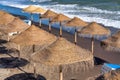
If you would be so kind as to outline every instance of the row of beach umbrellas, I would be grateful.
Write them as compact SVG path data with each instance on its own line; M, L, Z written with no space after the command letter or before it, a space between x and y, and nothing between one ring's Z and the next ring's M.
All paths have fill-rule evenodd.
M80 59L86 60L81 57L81 56L88 57L93 56L90 54L85 54L87 53L91 53L88 51L84 52L86 51L85 50L80 48L79 49L75 49L78 48L78 47L74 45L69 42L68 42L64 39L62 37L58 39L58 40L54 42L54 41L56 38L56 37L50 34L50 35L46 32L42 30L41 30L33 25L31 26L26 30L16 37L13 39L9 41L12 42L16 43L20 45L32 45L34 46L36 44L40 44L42 42L43 44L41 45L45 44L49 44L45 42L51 42L46 40L51 40L52 43L52 41L56 44L51 44L51 46L45 49L41 52L39 53L38 51L38 54L34 54L32 57L33 60L36 61L40 62L41 64L44 61L46 61L43 63L48 64L57 64L60 62L58 61L57 63L57 60L61 60L61 63L59 64L63 63L67 63L67 60L68 60L69 63L69 57L71 60L71 55L75 56L77 59L75 59L75 60L79 59L82 60ZM95 22L93 22L89 24L86 21L84 24L80 23L83 25L86 25L84 26L80 26L80 27L84 27L79 31L76 32L79 32L81 34L89 34L87 35L91 34L92 36L92 54L94 50L94 36L97 35L109 35L110 33L111 32L107 29L103 27ZM66 16L66 20L60 17L64 15L62 14L58 14L60 15L56 17L52 20L53 19L49 18L51 22L59 22L60 20L60 24L64 21L66 22L67 21L67 23L73 25L70 27L74 27L77 29L76 27L79 27L78 25L81 25L76 22L72 23L72 21L76 20L77 21L78 19L78 23L79 23L80 19L76 17L72 19L71 19ZM120 42L118 41L119 39L119 31L117 34L112 36L109 40L110 44L113 42ZM51 54L55 54L56 51L57 53L56 55L52 55L52 57L50 57L50 60L52 60L52 63L50 63L50 61L45 60L43 60L47 57L45 55L49 55L51 55L47 53L49 53L49 51L53 53ZM81 51L86 53L84 53L84 56L83 53L77 56L74 54L72 53L76 53L77 50L81 52ZM66 51L66 48L63 47L67 47L67 48L70 53L71 54L68 54L64 55ZM65 57L62 61L61 58L58 56L61 56ZM62 36L62 28L60 31L60 36ZM56 57L57 55L58 57L56 61L54 58L55 57ZM73 49L73 52L69 51L69 49ZM61 50L63 54L61 54L59 53ZM68 45L64 46L65 44L63 43L68 43L66 44ZM48 35L48 37L43 37L47 35ZM43 35L40 37L37 36L41 36L39 35ZM41 37L42 37L43 40L41 40ZM112 43L111 47L112 46L114 46ZM46 54L44 55L44 54L41 53L45 53ZM120 44L115 43L118 45ZM74 61L74 58L72 58L73 60ZM70 20L67 20L68 18ZM115 47L119 47L117 46L115 46ZM107 40L106 43L108 42ZM66 57L67 59L65 59ZM67 24L66 25L67 27ZM40 40L42 41L39 41ZM71 48L72 47L74 48Z
M77 33L79 32L81 34L90 35L92 36L91 40L92 38L92 43L91 50L93 54L94 52L94 36L96 35L101 36L106 35L110 35L110 31L106 28L100 25L95 22L88 23L84 21L79 18L75 17L72 19L68 17L67 16L60 13L59 14L54 12L50 10L47 10L45 13L45 9L42 8L39 8L40 9L41 9L41 11L39 10L39 15L40 14L43 14L39 17L42 18L49 18L49 30L51 33L51 23L58 22L59 22L60 26L60 38L62 35L62 26L65 25L63 26L74 27L75 29L75 37L74 41L76 45L77 41ZM26 12L34 13L38 13L38 12L35 12L35 10L38 9L38 7L37 9L36 7L31 5L32 6L27 6L29 7L22 9ZM79 28L79 31L76 29Z

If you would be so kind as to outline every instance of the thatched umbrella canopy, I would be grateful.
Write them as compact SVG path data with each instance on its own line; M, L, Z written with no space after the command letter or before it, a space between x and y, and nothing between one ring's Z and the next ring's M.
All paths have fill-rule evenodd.
M9 42L9 37L13 35L13 34L17 34L20 33L25 30L30 26L18 18L14 18L14 20L10 23L9 23L6 25L2 25L1 24L0 29L3 33L8 35L8 40Z
M38 50L47 46L56 40L56 37L54 35L50 34L47 32L41 29L40 29L37 27L33 25L31 26L23 32L17 36L13 39L10 40L11 44L12 43L18 44L16 46L18 49L19 50L23 53L27 54L27 50L26 50L27 48L29 53L32 52L32 53Z
M60 24L60 36L62 36L62 22L65 22L70 20L70 18L65 15L61 14L59 14L50 21L52 22L59 22Z
M46 10L42 8L38 7L38 8L30 12L33 13L38 13L39 15L40 16L42 14L46 12ZM41 26L41 19L39 19L39 26ZM39 17L39 18L40 18L40 17Z
M41 14L41 18L49 18L49 32L51 32L51 19L52 19L58 15L58 14L50 10L47 10L42 16Z
M102 80L100 79L104 80L119 80L120 78L120 69L116 69L118 70L113 70L109 72L104 74L97 79Z
M116 51L120 51L120 31L118 31L118 32L107 39L102 41L102 45L105 49L110 50Z
M32 13L38 13L42 14L46 12L46 10L42 8L39 7L34 10L30 11Z
M31 22L33 19L33 17L31 12L37 9L39 7L33 6L35 5L31 5L25 8L23 8L23 11L26 12L30 13L31 17Z
M75 27L75 45L77 42L77 28L76 30L77 27L81 29L82 28L88 25L88 23L84 21L77 17L75 17L69 21L66 23L65 22L65 26L74 27Z
M76 27L83 27L88 25L88 23L77 17L75 17L69 21L65 24L65 26Z
M57 13L52 11L53 10L47 10L42 16L41 14L41 18L53 18L57 16L58 14Z
M8 13L4 13L4 14L0 16L0 25L7 25L7 24L12 22L13 21L15 17Z
M91 35L92 37L92 48L91 46L92 50L92 53L94 53L94 36L97 35L101 36L105 35L109 35L110 34L110 30L106 28L104 28L104 27L100 25L95 22L91 22L90 24L83 28L80 32L82 34Z
M6 13L8 13L2 10L0 10L0 16Z
M31 13L31 11L33 11L39 7L33 6L35 5L31 5L25 8L23 8L23 11Z
M23 11L31 13L31 20L33 20L32 13L37 13L41 14L45 13L46 10L42 8L31 5L29 6L28 7L23 9ZM41 19L40 21L40 27L41 25Z
M35 63L39 63L42 67L41 67L42 69L43 65L46 65L48 67L54 66L58 66L59 70L58 68L60 74L62 73L63 76L65 72L69 65L69 70L71 70L71 71L76 69L78 71L84 67L84 68L86 71L86 65L88 70L88 66L87 66L89 63L89 69L92 65L92 68L94 64L93 61L93 56L90 51L87 50L77 46L77 45L74 44L70 42L63 38L59 37L55 42L46 48L42 50L41 51L34 54L33 53L31 57L32 59ZM45 71L43 71L48 69L44 66L44 69L45 70L41 69L43 73L43 75ZM77 63L81 62L79 63L83 62L86 64L79 65L81 64L77 64ZM54 71L55 71L53 67L52 69ZM73 63L74 65L74 66L72 65ZM59 80L61 79L56 79ZM64 79L67 80L69 79ZM81 67L82 65L83 67ZM56 74L55 72L54 74ZM48 77L47 75L46 77ZM74 71L73 72L74 74ZM51 76L52 78L52 75Z

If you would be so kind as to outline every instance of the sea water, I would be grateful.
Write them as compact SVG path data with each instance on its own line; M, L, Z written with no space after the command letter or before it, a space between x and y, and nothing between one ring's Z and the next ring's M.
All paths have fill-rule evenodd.
M30 5L33 5L45 8L46 10L49 9L50 9L58 13L62 13L70 17L71 18L75 17L75 16L80 18L84 20L85 21L89 22L93 22L94 21L102 24L110 29L113 35L120 27L120 0L0 0L0 9L3 10L4 10L10 13L24 16L28 19L30 19L31 14L22 11L22 8L24 8ZM63 31L64 30L71 33L72 34L74 34L74 28L69 28L63 27ZM37 22L39 21L38 14L34 14L34 21ZM59 28L59 24L52 24L52 27L60 29ZM48 24L48 20L42 20L42 23L47 24ZM102 38L98 40L101 40L105 38Z
M28 6L29 5L34 5L43 7L47 9L51 9L57 12L66 14L67 15L72 18L72 17L76 16L84 20L85 21L89 22L96 21L96 22L104 24L106 26L110 26L118 28L120 28L120 0L0 0L0 4L3 5L11 6L16 7L23 8Z

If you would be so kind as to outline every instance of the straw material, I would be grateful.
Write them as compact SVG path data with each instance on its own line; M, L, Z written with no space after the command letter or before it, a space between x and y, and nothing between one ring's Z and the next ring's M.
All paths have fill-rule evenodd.
M23 9L23 11L28 12L30 12L30 14L32 10L33 11L37 9L38 7L31 5Z
M9 23L6 25L1 25L0 27L0 31L1 29L3 33L7 34L13 32L21 32L28 28L30 26L18 18L14 18L14 20L10 23Z
M95 35L109 35L110 33L110 31L106 28L103 27L95 22L93 22L91 23L85 27L80 31L78 31L82 34L86 34Z
M114 70L110 72L103 75L104 80L120 80L120 69L116 70Z
M76 27L83 27L88 25L88 23L84 21L77 17L75 17L69 21L65 24L65 26Z
M5 11L0 10L0 16L6 13Z
M46 10L42 8L38 7L40 8L36 8L35 10L31 10L30 13L38 13L42 14L45 13Z
M6 25L14 20L15 17L10 14L6 13L5 13L1 16L0 17L0 25Z
M81 48L74 44L70 42L63 38L58 38L58 40L57 40L52 44L48 47L39 52L36 52L38 53L32 55L32 56L33 61L40 62L38 63L49 65L58 65L67 64L79 62L93 60L93 56L91 52L85 49Z
M47 32L41 29L40 29L37 27L33 25L31 26L26 30L19 35L13 39L12 38L11 42L16 43L16 44L25 46L30 45L41 45L48 44L54 41L55 41L56 37L51 34L50 34Z
M56 17L51 20L51 22L56 22L69 21L70 19L70 18L62 14L58 14Z
M102 42L103 45L102 45L105 49L112 50L119 50L120 52L119 48L120 50L120 31L118 31L118 32L107 39L103 41Z
M50 10L48 10L42 15L40 16L43 18L53 18L57 16L58 14Z

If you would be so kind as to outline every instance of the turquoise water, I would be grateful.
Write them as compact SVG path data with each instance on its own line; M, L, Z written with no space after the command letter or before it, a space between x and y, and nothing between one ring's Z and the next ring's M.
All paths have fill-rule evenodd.
M59 13L63 13L72 18L72 17L76 16L88 22L96 21L96 22L104 24L104 25L109 27L110 26L118 28L120 28L120 24L119 26L120 20L120 0L0 0L0 4L2 5L6 5L16 7L23 8L28 6L29 5L34 5L42 7L46 9L51 9Z

